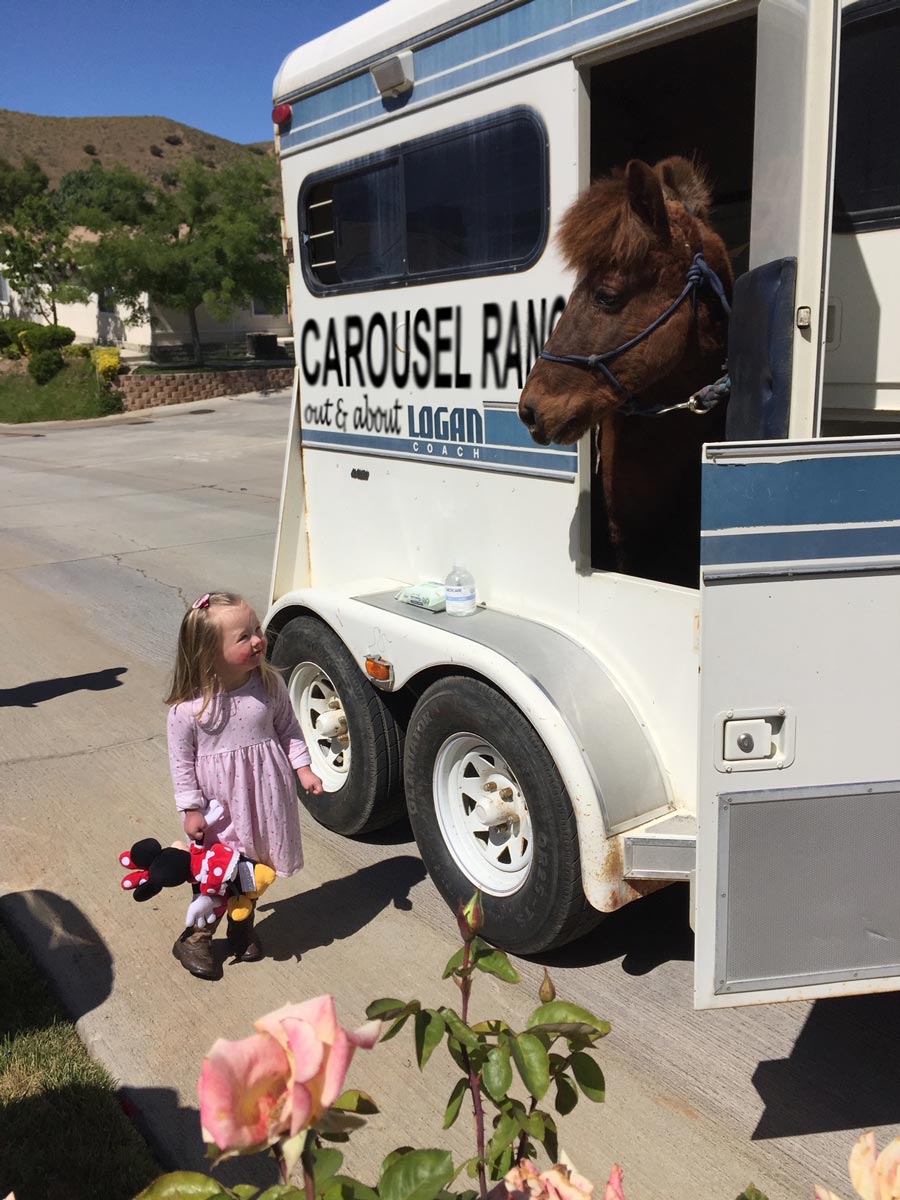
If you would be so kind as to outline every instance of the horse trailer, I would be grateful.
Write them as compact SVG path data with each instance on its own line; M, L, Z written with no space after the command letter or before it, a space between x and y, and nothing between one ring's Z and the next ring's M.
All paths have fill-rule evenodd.
M887 678L900 662L900 341L890 335L900 298L900 159L892 140L900 118L900 0L409 0L393 0L288 54L273 85L297 363L267 630L326 793L303 801L317 821L342 835L362 834L408 814L425 868L450 905L481 891L488 939L516 953L535 953L576 938L614 910L676 880L690 883L698 1008L891 990L900 986L900 909L893 896L894 836L900 845L900 700ZM464 618L404 602L402 589L443 577L463 561L477 579L478 609Z

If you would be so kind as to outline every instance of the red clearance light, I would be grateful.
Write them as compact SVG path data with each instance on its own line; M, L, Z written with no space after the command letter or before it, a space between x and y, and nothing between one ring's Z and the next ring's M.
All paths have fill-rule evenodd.
M272 111L272 119L274 124L281 126L288 124L292 118L292 106L286 103L282 103L274 107Z

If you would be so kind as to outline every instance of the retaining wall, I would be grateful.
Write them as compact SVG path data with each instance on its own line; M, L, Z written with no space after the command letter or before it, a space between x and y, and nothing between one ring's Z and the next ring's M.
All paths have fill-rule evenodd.
M231 371L171 373L120 376L114 386L122 393L124 409L128 411L224 396L235 396L251 392L290 387L293 380L293 366L265 367Z

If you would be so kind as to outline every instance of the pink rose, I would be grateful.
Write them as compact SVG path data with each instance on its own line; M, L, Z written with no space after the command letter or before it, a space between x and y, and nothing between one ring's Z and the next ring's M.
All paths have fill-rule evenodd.
M255 1021L256 1035L239 1041L217 1040L204 1060L199 1083L200 1109L204 1140L229 1154L256 1151L317 1124L341 1093L346 1074L356 1048L372 1048L379 1036L382 1023L372 1020L353 1032L345 1030L337 1022L333 996L327 995L299 1004L286 1006Z
M864 1200L894 1200L900 1196L900 1138L893 1140L878 1154L875 1135L871 1130L862 1134L854 1146L849 1159L849 1171L851 1182L857 1194ZM815 1186L815 1200L838 1200L835 1194L820 1186Z
M562 1164L558 1164L540 1173L530 1160L523 1159L506 1174L502 1183L490 1193L489 1200L559 1200L591 1200L594 1194L594 1186L571 1168ZM610 1178L610 1186L616 1176L619 1193L607 1191L605 1200L624 1200L621 1190L621 1170L616 1165Z

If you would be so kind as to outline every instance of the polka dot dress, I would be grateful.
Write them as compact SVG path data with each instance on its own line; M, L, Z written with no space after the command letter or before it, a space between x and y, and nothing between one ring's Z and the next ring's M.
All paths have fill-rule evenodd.
M203 703L199 699L172 706L168 719L168 746L177 807L182 811L198 807L205 810L216 800L220 806L208 820L207 845L215 840L273 868L279 876L293 875L303 863L295 770L311 761L283 682L279 676L275 694L269 697L259 670L254 672L247 684L236 690L217 694L201 718L197 715Z

